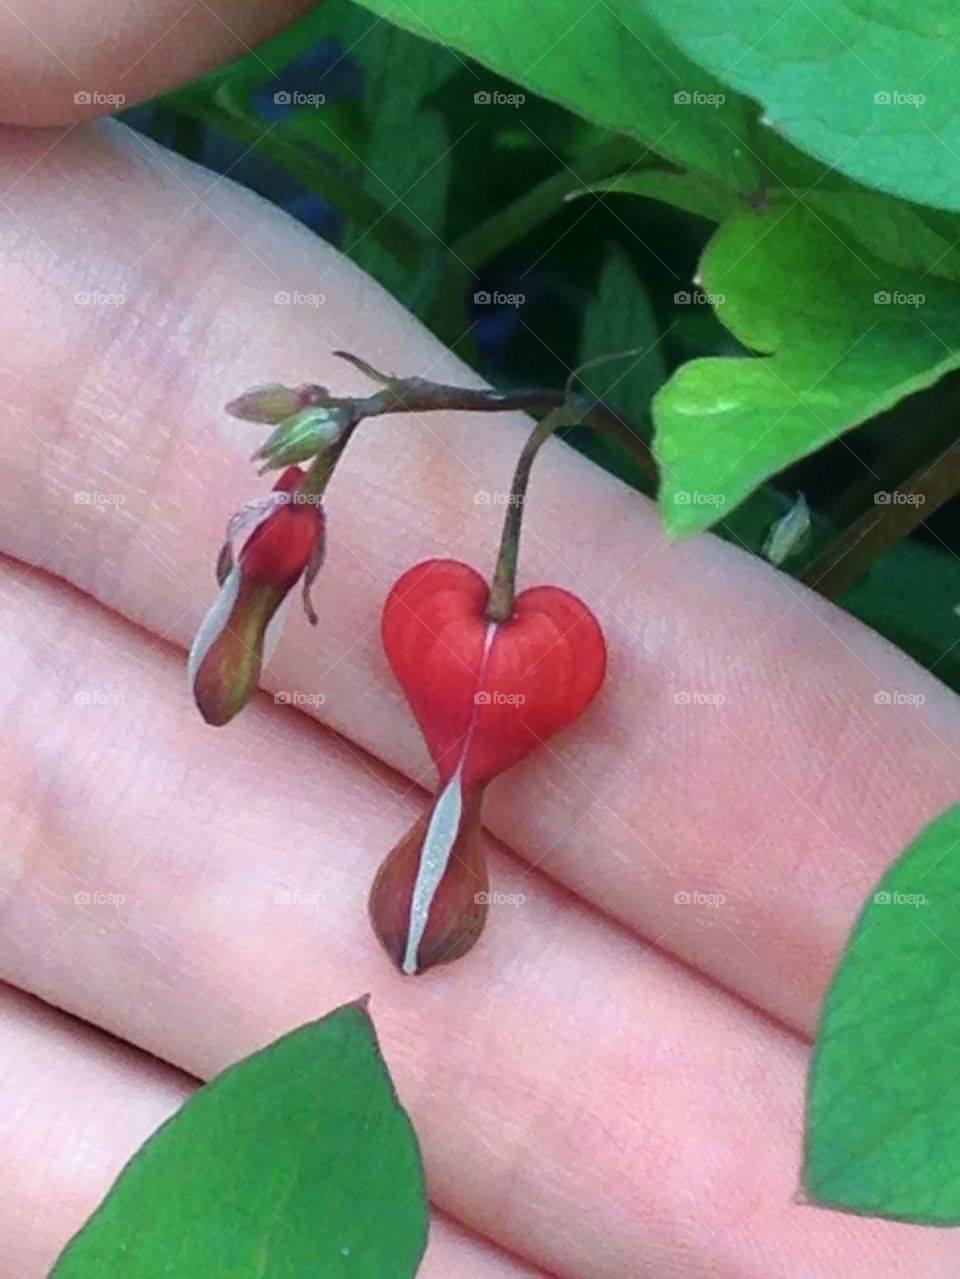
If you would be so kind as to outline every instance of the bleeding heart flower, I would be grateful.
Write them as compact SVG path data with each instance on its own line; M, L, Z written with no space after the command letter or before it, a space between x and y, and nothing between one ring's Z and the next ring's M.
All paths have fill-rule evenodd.
M517 597L513 616L503 623L490 622L484 615L490 587L476 570L459 561L439 559L417 564L399 579L386 600L382 623L383 647L421 728L443 784L458 770L465 790L504 771L581 715L600 687L605 673L606 652L602 631L590 610L575 596L559 587L543 586L527 589Z
M389 594L383 613L382 638L387 657L413 710L439 774L441 791L424 832L414 829L384 863L371 896L371 912L377 934L402 971L411 974L464 953L479 937L486 908L486 877L475 831L483 788L491 780L579 717L603 683L607 653L600 625L581 600L561 588L542 586L523 591L516 599L513 615L501 623L486 618L489 586L472 567L454 560L429 560L404 573Z
M248 504L231 520L218 562L219 595L197 632L189 657L188 681L203 718L212 725L224 725L246 704L257 685L263 663L274 646L283 616L277 612L294 585L303 577L305 604L311 621L317 621L309 601L309 588L322 563L324 544L324 516L318 500L298 491L305 472L293 465L283 472L268 497ZM246 537L235 561L233 547L241 536Z

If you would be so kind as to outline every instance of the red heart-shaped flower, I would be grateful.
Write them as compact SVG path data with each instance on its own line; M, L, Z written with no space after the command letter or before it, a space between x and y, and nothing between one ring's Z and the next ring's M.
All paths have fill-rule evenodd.
M436 559L417 564L398 580L387 598L381 623L384 650L412 708L444 785L459 768L464 789L488 780L527 756L535 747L578 718L598 691L605 674L606 650L601 628L587 606L571 593L553 586L532 587L517 596L513 617L495 624L484 616L490 588L472 567L454 560Z

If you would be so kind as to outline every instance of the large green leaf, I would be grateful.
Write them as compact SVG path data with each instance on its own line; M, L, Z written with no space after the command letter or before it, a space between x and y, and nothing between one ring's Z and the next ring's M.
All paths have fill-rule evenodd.
M862 245L879 258L896 266L916 269L919 274L931 274L960 282L960 218L867 190L851 183L842 191L814 190L805 197L807 204L837 226L841 234L854 244Z
M464 53L521 85L605 127L637 137L655 151L690 169L720 177L748 192L756 181L757 165L746 144L749 105L689 62L634 0L553 0L532 6L499 0L481 6L441 0L361 0L365 7L408 30ZM517 108L492 101L481 77L476 81L477 110L511 110Z
M772 126L801 148L864 183L902 197L950 209L960 209L957 155L960 151L960 111L956 91L960 61L960 10L954 0L916 0L907 7L899 0L822 0L816 5L769 0L646 0L647 8L685 53L715 76L761 103Z
M53 1279L164 1279L169 1276L196 1276L203 1279L318 1279L405 1279L416 1274L426 1243L426 1207L418 1146L409 1120L397 1101L363 1004L352 1004L291 1033L227 1070L199 1091L147 1143L124 1170L102 1206L70 1244L53 1271Z
M790 195L834 226L834 232L851 245L861 245L887 263L960 281L960 215L916 204L863 186L835 170L827 170L822 164L797 150L771 129L758 127L753 145L766 170L765 185L771 194Z
M925 828L878 885L860 917L825 1000L809 1080L806 1154L803 1179L806 1196L818 1203L857 1212L939 1224L960 1223L960 907L960 805L955 805ZM877 689L877 718L891 710L893 698L916 696L916 689Z
M703 257L701 290L687 296L712 300L722 321L745 346L768 357L694 359L679 369L654 399L655 449L662 470L661 505L669 531L677 535L708 527L771 475L917 390L930 385L960 363L960 289L928 275L925 280L867 257L825 230L820 220L801 206L775 200L763 215L744 210L719 229Z

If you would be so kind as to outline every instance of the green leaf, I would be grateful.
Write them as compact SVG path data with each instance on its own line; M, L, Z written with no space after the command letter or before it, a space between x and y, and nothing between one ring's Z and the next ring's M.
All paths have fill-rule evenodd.
M907 8L897 0L853 4L848 0L822 0L816 5L784 5L781 0L646 0L648 10L690 58L736 89L760 101L771 124L794 144L851 177L897 196L949 209L960 209L960 186L956 174L960 135L956 93L960 40L960 10L953 0L916 0Z
M806 1195L816 1203L855 1212L937 1224L960 1223L960 987L957 982L960 927L960 805L955 805L927 826L883 878L859 918L824 1003L809 1079L806 1148L803 1182ZM908 688L878 690L876 697L917 695ZM878 718L892 707L879 704Z
M577 360L579 366L595 360L602 361L584 369L579 378L581 385L595 397L604 400L640 428L649 440L650 401L666 376L666 366L660 339L660 328L647 291L625 250L613 242L604 261L595 296L586 309ZM649 477L640 469L632 452L621 442L605 434L584 440L584 451L618 476L643 491L650 491ZM603 358L629 350L637 353L608 361Z
M756 181L757 165L745 142L750 106L687 60L634 0L555 0L534 6L499 0L483 5L455 4L447 0L409 0L400 6L393 0L361 0L367 8L410 31L453 48L536 93L561 104L598 125L633 136L678 165L716 176L748 192ZM479 111L509 110L481 97L475 99ZM474 92L482 96L486 91L481 77ZM702 94L704 100L692 101L693 93Z
M894 265L960 282L960 217L929 209L858 187L851 183L842 191L816 190L806 195L806 203L836 225L847 239L866 247L872 254Z
M765 216L749 211L735 215L713 237L702 262L702 291L689 296L713 299L718 317L745 346L769 358L698 358L681 367L654 399L655 449L663 477L659 499L669 533L677 536L707 527L772 475L911 393L931 385L960 362L960 289L930 276L923 280L859 253L825 230L820 220L801 206L772 201Z
M801 201L816 214L823 217L848 244L864 246L872 254L893 265L960 281L960 215L909 202L865 187L834 170L829 170L785 141L769 128L759 128L753 144L767 171L768 194L788 195Z
M666 377L666 367L660 339L660 328L645 287L637 275L628 254L614 242L608 251L599 280L595 299L587 306L578 357L578 365L626 350L637 350L638 354L603 362L583 372L580 381L597 398L606 400L630 419L640 422L648 419L651 399Z
M401 1279L415 1275L426 1244L427 1218L419 1150L410 1122L398 1103L363 1003L348 1005L289 1034L232 1067L201 1089L152 1137L126 1167L103 1204L67 1248L52 1273L53 1279L158 1279L174 1275L213 1279L318 1279Z
M641 173L620 175L610 180L593 185L590 189L594 193L634 195L659 200L711 221L719 223L741 206L741 200L717 184L701 178L694 174L673 172L665 170L651 170Z

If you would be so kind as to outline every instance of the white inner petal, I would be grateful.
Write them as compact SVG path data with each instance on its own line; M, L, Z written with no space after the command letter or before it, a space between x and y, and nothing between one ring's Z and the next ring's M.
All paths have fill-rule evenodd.
M419 948L424 934L434 896L446 870L452 848L459 829L462 812L462 778L459 768L448 783L435 804L420 855L417 875L412 896L407 943L402 971L410 975L417 973Z
M193 640L188 659L188 686L192 694L197 673L210 648L221 633L232 610L240 589L241 577L239 566L235 565L229 574L212 605L203 620Z
M412 896L403 971L410 976L418 971L419 951L435 895L448 866L453 847L459 831L462 814L462 770L468 747L479 716L479 705L475 703L470 725L464 741L461 763L436 801L420 853L417 875ZM496 622L490 622L486 632L476 690L480 691L497 626Z

